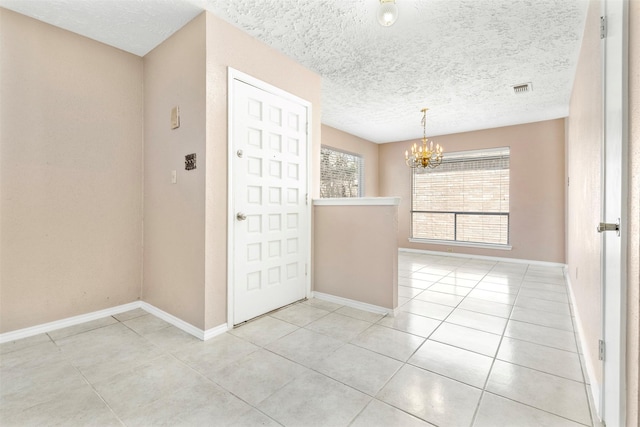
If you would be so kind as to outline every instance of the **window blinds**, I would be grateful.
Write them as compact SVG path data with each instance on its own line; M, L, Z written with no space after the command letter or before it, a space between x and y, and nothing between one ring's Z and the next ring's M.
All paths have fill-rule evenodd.
M363 193L363 179L364 165L363 158L357 155L344 152L326 147L321 147L321 171L320 194L321 198L361 197Z
M509 213L509 175L510 149L506 148L450 153L446 155L441 165L424 173L413 173L412 197L412 237L420 239L441 240L508 245Z

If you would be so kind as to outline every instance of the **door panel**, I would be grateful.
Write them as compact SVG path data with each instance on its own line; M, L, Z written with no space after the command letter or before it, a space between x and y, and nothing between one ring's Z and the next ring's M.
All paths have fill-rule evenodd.
M628 31L628 2L623 0L604 0L603 5L603 14L606 18L607 24L606 36L603 40L604 92L604 120L603 177L602 222L612 226L618 222L621 233L611 230L602 232L603 338L605 345L605 352L603 364L603 384L601 392L600 414L606 425L624 425L625 405L625 384L626 276L626 197L628 189L627 151L628 137L628 95L627 80L628 62L627 53Z
M233 80L232 159L233 187L232 191L233 233L233 324L239 323L304 298L306 291L306 262L308 258L308 208L306 204L307 174L307 108L300 104L237 80Z

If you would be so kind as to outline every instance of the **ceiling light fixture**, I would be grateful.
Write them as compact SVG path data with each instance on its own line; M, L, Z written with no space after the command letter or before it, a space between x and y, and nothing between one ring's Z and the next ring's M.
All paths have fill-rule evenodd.
M380 4L378 9L377 16L379 23L383 26L387 27L393 25L396 21L398 17L398 10L394 0L380 0Z
M415 142L411 147L411 155L409 151L405 151L405 159L406 165L420 173L425 172L427 168L434 168L438 166L442 163L442 157L443 149L438 143L434 149L433 141L428 141L426 135L426 116L427 108L423 108L421 111L423 114L422 120L423 132L422 145L420 146Z

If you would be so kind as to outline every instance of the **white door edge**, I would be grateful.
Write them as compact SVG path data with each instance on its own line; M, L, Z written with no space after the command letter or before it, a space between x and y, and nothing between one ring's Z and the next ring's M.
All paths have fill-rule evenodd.
M227 93L227 138L227 184L227 305L227 325L232 329L234 325L234 244L234 223L232 219L235 214L233 199L233 140L233 111L234 93L233 82L237 80L288 100L298 103L306 108L308 125L306 135L307 159L307 181L306 186L307 198L306 213L308 217L306 235L307 239L306 258L305 297L309 298L311 294L311 252L312 224L310 196L312 173L312 150L312 103L279 88L233 68L228 66Z
M600 219L604 222L615 222L617 218L607 217L607 197L604 192L606 179L611 175L612 166L616 166L620 173L612 178L619 183L621 194L618 206L621 232L620 237L611 232L603 236L602 272L603 294L603 339L605 343L605 360L603 366L603 378L599 406L599 417L608 425L625 425L626 407L626 364L627 260L626 248L627 240L627 220L628 166L626 162L628 145L628 0L604 0L602 4L602 16L606 17L606 34L603 51L603 89L604 141L620 141L619 154L620 164L610 165L607 156L603 156L603 215ZM620 252L616 265L606 268L607 249L612 250L612 245L616 245L615 252Z

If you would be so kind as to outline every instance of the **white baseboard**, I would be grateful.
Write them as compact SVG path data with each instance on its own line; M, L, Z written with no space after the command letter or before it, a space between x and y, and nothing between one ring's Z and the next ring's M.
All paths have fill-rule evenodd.
M228 328L226 323L207 330L203 330L192 325L148 303L141 301L137 301L93 312L67 318L5 333L0 334L0 343L9 342L68 327L114 315L140 308L157 317L190 334L204 341L226 332Z
M462 258L480 259L501 262L507 262L523 264L527 264L550 267L557 267L564 268L567 264L560 263L532 260L503 257L486 256L480 255L456 253L452 253L418 249L404 248L397 249L401 252L418 253L438 256Z
M312 293L312 297L357 309L374 313L379 314L390 315L394 316L397 310L387 308L366 303L332 295L315 291Z
M141 308L141 301L137 301L130 303L121 305L93 312L67 318L5 333L0 334L0 343L9 342L68 327L95 320L132 310L137 308Z
M207 340L223 333L228 330L226 322L218 326L207 330L203 330L192 325L152 305L145 302L142 302L141 308L150 313L163 320L203 341Z
M219 335L226 333L230 328L229 328L227 323L225 323L212 328L208 329L204 331L202 341L206 341Z
M587 379L585 379L588 383L591 394L592 400L596 414L593 414L601 420L600 407L600 392L601 386L596 380L597 376L593 369L594 363L586 347L584 338L585 336L579 311L577 310L577 306L572 284L569 273L567 268L565 268L565 279L568 286L570 299L573 307L577 332L581 349L580 348L585 363Z

